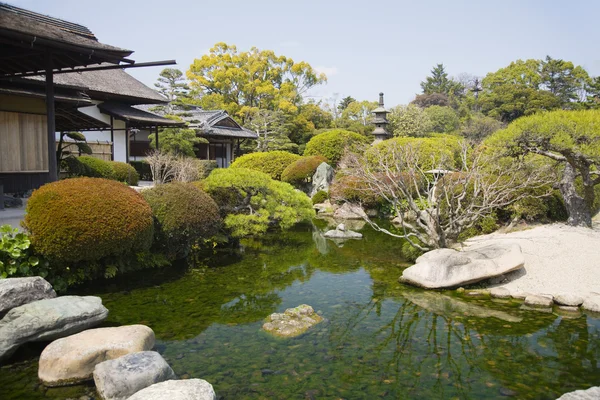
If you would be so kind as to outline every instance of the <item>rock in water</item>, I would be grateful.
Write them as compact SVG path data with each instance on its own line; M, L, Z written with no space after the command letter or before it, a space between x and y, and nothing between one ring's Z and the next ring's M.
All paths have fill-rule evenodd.
M186 380L171 380L155 384L139 391L127 400L216 400L216 394L211 384L204 380L200 379L188 379Z
M584 301L583 297L577 295L572 293L562 293L564 294L555 295L554 300L557 304L566 306L577 307L581 305Z
M0 361L8 357L23 343L38 341L48 341L71 335L97 325L107 317L108 311L102 304L101 298L92 296L81 297L77 296L64 296L55 298L40 300L11 309L0 322Z
M524 303L525 306L532 307L536 308L537 307L545 308L552 307L553 303L553 299L551 296L537 295L530 295L525 298Z
M156 383L176 379L176 377L172 369L159 353L152 351L142 351L144 352L131 353L116 359L102 362L95 367L93 374L95 384L98 392L103 400L124 400L139 391Z
M365 212L360 205L349 203L345 203L339 208L334 212L334 218L342 220L351 219L365 219L367 216Z
M564 394L556 400L595 400L600 399L600 387L592 387L586 390L579 390L571 392Z
M287 309L284 313L275 313L268 316L263 326L264 330L276 336L285 337L292 337L299 336L311 327L317 324L323 320L321 316L314 312L313 308L308 305L304 304L294 308Z
M13 308L39 300L53 298L57 296L51 285L43 277L35 276L37 277L12 278L0 279L0 315Z
M359 239L363 237L362 233L355 232L351 230L346 229L345 224L342 223L337 226L335 230L330 230L326 232L323 236L328 238L339 239Z
M524 259L520 246L516 244L507 243L505 244L494 244L475 248L460 252L452 249L439 249L427 252L416 260L416 264L406 269L401 276L400 281L429 289L455 287L480 281L522 268Z
M592 293L588 295L588 296L585 300L582 305L582 308L589 311L600 313L600 294L596 293Z
M154 347L155 339L154 332L149 327L142 325L132 325L128 326L91 329L50 343L43 351L40 357L38 375L40 380L47 386L62 386L91 379L95 366L103 361L115 359L127 354L150 350Z
M310 192L310 197L314 196L318 191L328 191L335 174L334 169L327 163L323 162L318 166L316 171L312 178L312 184Z

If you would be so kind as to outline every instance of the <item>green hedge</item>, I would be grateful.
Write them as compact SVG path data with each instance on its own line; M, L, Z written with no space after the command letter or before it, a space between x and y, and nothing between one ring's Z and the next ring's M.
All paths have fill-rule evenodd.
M78 161L88 168L82 171L90 174L88 175L82 175L84 176L101 178L110 179L115 179L113 167L109 161L105 161L91 156L82 156L77 158Z
M132 186L137 186L139 181L140 177L134 167L129 164L122 162L114 161L109 162L113 169L113 175L114 179L121 182L125 182Z
M341 159L346 148L352 151L359 151L364 146L368 145L371 140L367 137L354 132L338 129L326 131L315 136L307 143L304 153L305 156L321 156L327 159L332 166L336 166Z
M293 184L302 183L310 181L316 170L320 164L327 161L323 156L304 156L287 166L281 175L281 181Z
M142 196L150 204L155 220L155 248L170 259L176 259L184 257L188 254L193 245L203 239L207 239L218 231L220 224L219 208L215 202L210 196L193 184L189 183L174 182L155 186L156 187L142 191Z
M301 159L299 155L283 151L271 151L269 152L261 152L246 154L238 158L231 164L230 168L244 168L262 172L268 175L273 179L280 180L283 172L288 166L299 159Z
M116 256L148 250L151 246L154 228L151 209L141 195L134 190L116 181L96 178L74 178L51 183L43 186L34 192L27 203L24 225L29 233L34 250L52 262L65 263L75 263L83 261L96 261L108 256Z

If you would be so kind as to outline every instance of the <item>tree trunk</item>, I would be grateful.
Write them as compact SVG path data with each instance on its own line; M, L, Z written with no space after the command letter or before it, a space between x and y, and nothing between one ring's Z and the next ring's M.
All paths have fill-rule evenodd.
M592 224L591 217L591 211L589 206L585 200L577 193L575 185L576 172L573 166L567 161L563 174L563 177L559 184L559 188L565 203L566 208L569 216L567 223L573 226L583 226L591 228Z

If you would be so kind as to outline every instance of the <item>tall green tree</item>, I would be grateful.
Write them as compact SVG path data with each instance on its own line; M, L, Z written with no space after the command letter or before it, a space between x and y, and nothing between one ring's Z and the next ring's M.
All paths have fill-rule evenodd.
M461 84L448 77L443 64L437 64L431 71L431 76L426 77L425 81L421 82L421 87L424 94L440 93L447 95L461 95L464 88Z
M393 136L402 136L421 137L431 132L431 122L423 109L412 104L405 106L402 105L391 108L388 117L389 124L388 129Z
M591 227L591 218L595 205L595 187L600 184L600 111L596 110L570 111L558 110L553 112L541 113L519 119L513 122L505 129L491 136L486 142L490 146L506 151L509 156L521 157L529 153L538 154L562 165L562 170L557 185L561 192L569 215L568 221L570 225ZM578 180L582 186L578 188Z
M566 106L575 101L583 100L586 84L590 82L590 78L587 72L580 66L575 66L572 62L559 59L554 59L547 55L546 59L540 62L540 76L543 88L549 91L560 99L563 105Z
M199 104L207 109L224 109L230 114L239 117L243 122L253 112L259 109L278 110L288 113L296 113L303 100L303 96L309 89L326 81L326 75L317 73L307 62L296 62L289 57L277 55L272 51L253 47L249 51L239 52L236 46L218 42L208 54L194 60L186 74Z
M338 109L340 112L340 113L344 111L351 103L356 102L356 101L357 100L350 96L347 96L343 98L338 105Z
M163 152L179 156L195 157L195 150L194 145L202 143L209 143L205 138L198 137L193 129L181 128L167 128L160 130L158 136L159 136L160 150ZM150 143L151 148L156 148L155 136L153 134Z
M258 110L250 114L246 120L245 127L257 133L258 137L256 141L256 146L254 150L260 152L265 152L279 150L293 152L297 152L298 148L297 144L292 142L288 136L288 130L286 124L286 116L280 111L272 111L264 110Z
M165 114L173 114L173 105L184 103L189 91L189 87L184 76L182 71L172 68L165 68L160 73L155 86L159 92L167 98L170 103L164 106L157 106L153 108L153 111L159 111Z

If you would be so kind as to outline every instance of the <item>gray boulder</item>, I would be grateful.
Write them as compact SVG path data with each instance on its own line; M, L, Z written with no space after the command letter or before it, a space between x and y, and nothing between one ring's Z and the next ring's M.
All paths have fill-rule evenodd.
M586 390L579 390L571 392L564 394L556 400L596 400L600 399L600 387L592 387Z
M170 380L163 382L154 384L146 388L139 391L127 400L216 400L216 394L211 384L204 380L200 379L189 379L187 380Z
M155 336L153 330L144 325L127 325L129 326L99 328L87 330L71 336L53 341L45 348L40 356L39 362L38 377L44 385L53 387L77 383L92 379L95 366L104 361L115 359L131 353L135 353L152 349L155 343Z
M342 220L349 219L366 219L367 215L360 205L348 203L345 203L334 212L334 218Z
M13 308L39 300L53 298L57 296L51 285L43 277L35 276L37 277L14 278L0 279L0 315Z
M346 229L345 224L339 224L335 230L330 230L325 233L324 237L335 239L359 239L364 236L360 233L356 232Z
M310 191L310 197L314 196L317 192L322 190L328 192L331 184L334 178L335 172L333 168L327 163L324 162L319 165L312 178L312 183Z
M101 298L92 296L81 297L77 296L64 296L56 298L40 300L11 309L0 322L0 361L9 357L22 343L38 341L49 341L74 334L99 324L108 316L108 311L102 304Z
M596 293L592 293L587 296L581 307L586 310L598 313L600 313L600 294Z
M461 252L451 249L439 249L428 252L419 257L414 265L403 271L400 281L428 289L455 287L476 282L504 274L508 272L522 268L525 259L518 244L505 243L488 245L470 249Z
M267 332L280 337L292 337L299 336L311 327L321 322L323 318L315 312L311 306L304 304L297 307L288 309L283 313L274 313L267 317L266 321L263 325L263 329Z
M567 306L576 307L580 306L584 301L583 297L580 296L575 294L569 293L562 293L564 294L559 294L554 297L554 302L558 304L559 305Z
M176 377L172 369L159 353L152 351L144 351L126 355L116 359L102 362L95 367L93 375L94 380L97 391L101 398L105 400L124 400L139 391L156 383L176 379Z

